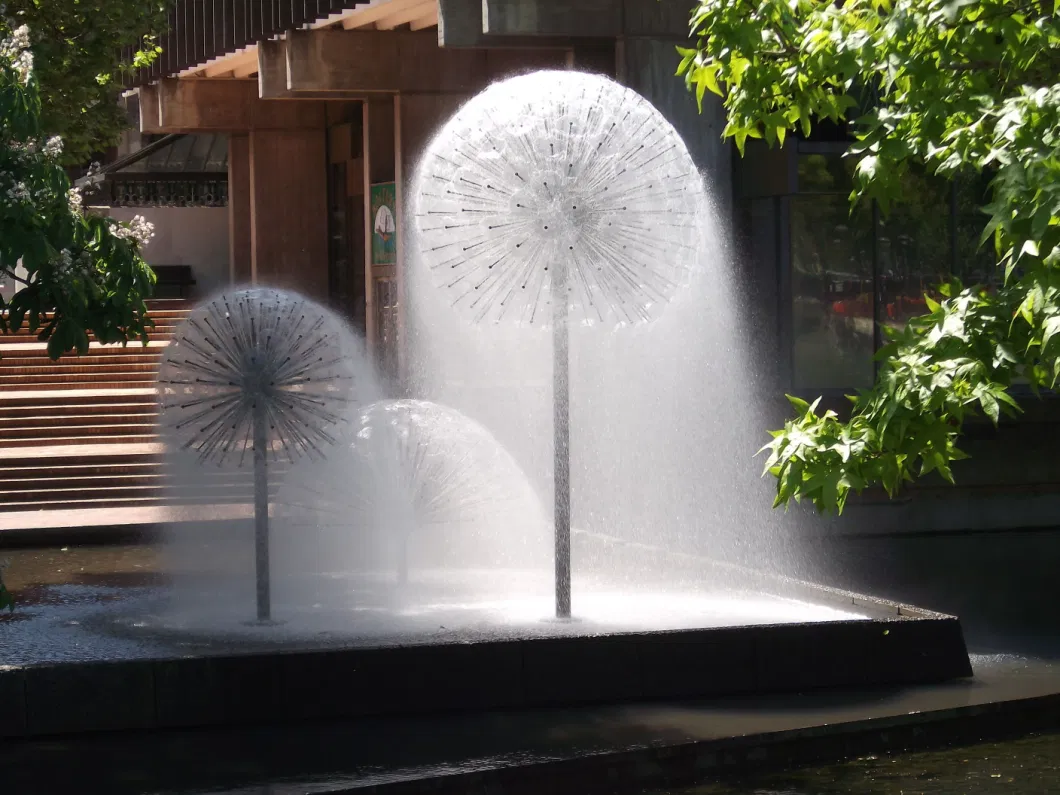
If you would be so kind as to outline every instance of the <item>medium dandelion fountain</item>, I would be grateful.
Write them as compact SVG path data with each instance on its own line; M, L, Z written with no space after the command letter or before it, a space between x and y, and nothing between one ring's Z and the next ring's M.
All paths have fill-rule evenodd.
M271 621L268 461L285 459L292 463L307 458L320 458L340 440L340 427L355 400L357 360L352 338L341 322L322 307L296 294L273 289L251 288L223 294L196 307L175 334L163 357L159 378L163 433L167 442L192 454L202 463L241 467L252 461L254 476L255 553L257 620Z
M414 193L419 252L437 284L473 322L509 322L551 326L553 341L555 596L557 618L571 616L569 408L569 323L628 325L651 321L691 277L697 265L700 215L706 202L702 180L678 132L645 98L607 78L573 71L542 71L498 82L465 104L432 141L422 160Z

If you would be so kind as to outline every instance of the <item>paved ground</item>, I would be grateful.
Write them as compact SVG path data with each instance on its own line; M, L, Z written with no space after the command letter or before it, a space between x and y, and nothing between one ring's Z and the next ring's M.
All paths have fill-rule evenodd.
M977 680L941 686L879 692L821 694L677 704L638 705L396 720L365 720L350 724L196 732L172 732L151 736L102 735L73 742L59 741L14 744L0 750L0 777L12 792L101 794L225 792L241 787L262 787L239 791L281 793L338 791L441 775L447 776L562 759L583 759L594 755L706 742L749 735L772 734L879 718L902 718L916 712L951 710L1000 700L1023 699L1060 692L1060 671L1053 664L1013 658L976 658ZM542 782L540 792L556 792L555 784Z

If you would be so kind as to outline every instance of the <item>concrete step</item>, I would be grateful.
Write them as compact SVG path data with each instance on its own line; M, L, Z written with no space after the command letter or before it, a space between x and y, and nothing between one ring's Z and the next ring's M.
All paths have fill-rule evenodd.
M92 435L88 434L54 435L39 434L31 437L13 438L4 438L4 448L17 448L66 445L113 444L142 444L159 442L160 438L157 432L139 433L124 433L122 427L110 428L106 433Z
M63 405L50 407L46 413L40 406L0 407L0 429L13 426L60 424L65 426L90 424L101 421L141 421L147 418L158 421L159 408L153 403L128 403L85 405Z
M86 441L103 436L117 436L158 437L158 425L150 421L97 423L80 425L56 424L6 427L0 436L5 444L22 442L27 439L79 438Z
M14 333L0 334L0 344L7 346L32 345L46 345L46 341L41 341L36 333L31 333L24 328ZM156 327L148 333L148 343L168 342L173 336L177 328L176 324L167 324ZM128 341L126 347L135 345L142 346L142 340L135 338ZM116 346L121 347L120 343L108 343L106 347ZM93 339L89 341L102 345ZM66 355L75 355L71 353Z
M105 496L93 498L76 498L43 502L0 502L0 513L31 511L52 511L106 508L184 506L205 505L236 505L247 504L247 498L238 496L222 500L216 495L205 496L198 498L191 496L178 499L167 495L154 495L150 496Z
M150 486L158 488L208 490L238 488L253 488L253 471L222 471L204 484L190 484L176 472L156 463L137 466L42 468L6 471L0 478L0 493L23 490L40 492L58 489L86 489L111 486Z
M123 439L118 441L99 439L90 444L85 444L78 440L71 442L48 440L41 444L31 446L21 445L0 445L0 471L15 465L65 463L91 464L122 461L163 460L164 447L159 441L145 442L133 442Z
M104 344L91 340L88 349L84 354L68 353L65 358L80 358L111 353L144 352L163 352L169 344L168 340L151 338L146 344L139 340L134 340L124 345L117 343ZM14 355L23 356L36 356L47 357L47 343L38 341L22 341L16 345L7 345L6 340L11 338L0 335L0 355L6 357Z
M147 389L153 387L155 379L152 373L130 373L128 374L103 374L96 376L89 374L69 376L67 380L48 379L42 376L39 380L32 380L26 376L0 376L0 393L7 391L46 391L90 389L97 390L119 390L131 388Z
M96 500L119 497L124 498L176 498L201 500L235 499L246 500L252 498L254 484L219 484L210 488L192 488L186 485L170 483L140 483L124 482L96 483L85 486L73 485L63 487L57 484L44 493L35 489L25 489L5 488L0 491L0 505L16 504L68 502L72 500ZM274 487L271 491L275 492L279 489Z
M147 328L148 336L153 337L174 330L183 324L186 319L184 315L173 315L169 316L154 316L155 326ZM47 326L43 324L35 331L31 331L28 324L24 323L15 331L9 331L3 335L5 339L25 337L37 338ZM139 341L139 337L134 335L129 337L129 344ZM91 341L99 341L90 332L89 337Z
M0 484L8 484L53 481L73 481L81 479L103 478L113 480L128 478L135 479L161 476L163 472L163 464L155 460L116 460L112 461L87 463L60 463L53 465L42 465L38 462L26 462L10 466L0 467Z
M56 371L69 367L94 367L126 364L153 365L157 366L161 361L164 349L159 347L147 348L138 345L123 349L102 348L91 350L83 356L69 356L54 361L42 352L39 356L29 352L24 353L16 348L15 354L4 354L0 360L0 371L25 368L49 368Z
M91 405L134 404L146 404L157 405L158 401L157 392L153 384L120 388L72 388L60 391L55 390L25 389L0 391L0 412L10 408L33 408L39 410L44 406L49 414L54 407L76 408Z
M135 361L96 362L81 363L75 360L67 361L60 361L34 366L18 366L6 361L0 364L0 379L9 379L13 381L16 377L34 379L45 377L56 380L82 376L94 376L98 375L115 376L142 374L156 375L160 364L156 361L139 362ZM9 381L0 381L1 384Z
M91 507L75 509L63 509L55 508L42 510L36 507L20 511L0 511L0 533L9 530L32 530L61 529L92 527L111 528L121 526L176 524L187 522L251 520L253 516L252 506L239 504L217 505L204 504L191 506L148 505L144 506L131 505L106 508Z

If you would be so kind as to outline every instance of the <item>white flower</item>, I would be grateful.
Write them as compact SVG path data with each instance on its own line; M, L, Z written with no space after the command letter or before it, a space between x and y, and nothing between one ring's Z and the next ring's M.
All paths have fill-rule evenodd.
M126 224L118 225L112 228L113 234L120 239L132 239L141 247L146 245L154 235L154 226L139 214Z
M31 196L30 192L24 182L18 182L12 187L8 189L7 194L8 198L15 202L21 202L28 201Z
M28 25L23 24L12 32L10 40L10 46L16 50L24 50L30 48L30 38Z
M71 188L68 192L67 196L69 208L72 214L80 216L83 212L83 200L80 191L76 188Z
M33 56L29 49L30 45L29 30L28 26L23 25L12 32L10 36L0 42L0 57L10 62L12 67L17 73L22 84L28 83L33 67Z
M69 275L73 269L73 258L71 252L67 249L64 248L60 253L60 257L56 267L57 272L61 275Z
M63 142L60 136L52 136L46 143L44 147L44 152L48 157L57 158L63 153Z

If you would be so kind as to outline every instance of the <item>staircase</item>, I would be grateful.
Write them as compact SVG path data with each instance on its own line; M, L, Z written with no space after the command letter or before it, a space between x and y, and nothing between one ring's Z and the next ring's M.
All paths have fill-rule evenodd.
M75 511L124 508L178 505L216 505L246 498L250 473L219 473L193 488L181 487L168 476L162 456L155 382L161 357L177 325L191 308L182 300L157 300L149 302L149 316L157 323L147 346L137 341L126 346L92 344L85 356L68 355L56 362L47 358L45 347L24 329L15 335L0 336L0 513L36 511Z

